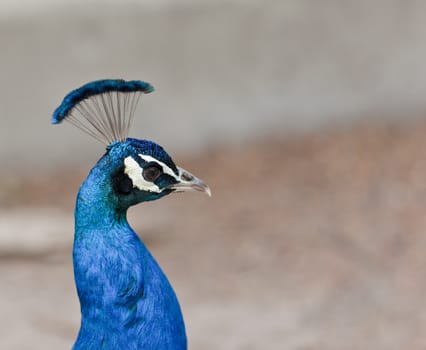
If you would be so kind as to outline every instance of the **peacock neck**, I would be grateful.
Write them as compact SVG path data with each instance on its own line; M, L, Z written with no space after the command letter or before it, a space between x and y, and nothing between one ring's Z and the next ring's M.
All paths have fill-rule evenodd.
M127 225L126 214L126 209L119 208L115 205L110 184L109 174L104 172L101 166L97 166L92 169L84 183L81 186L77 197L75 213L76 234L81 234L95 230L106 230L117 225ZM103 163L102 158L98 165Z
M75 280L80 301L82 317L80 332L73 349L103 348L108 349L134 349L138 348L150 350L186 350L185 328L179 304L174 292L162 270L137 235L129 226L126 217L127 208L121 208L114 195L110 180L110 170L111 164L108 154L100 160L82 185L78 194L75 212L75 234L73 255Z
M83 319L89 320L97 317L98 310L109 304L113 304L122 287L119 282L126 284L126 273L133 278L131 268L132 264L139 275L143 274L136 269L141 269L141 257L147 253L147 249L129 225L126 218L127 207L123 209L116 205L111 187L109 173L105 168L110 166L108 156L104 156L91 171L81 187L77 197L75 212L75 231L73 257L75 280L80 301ZM142 280L138 277L138 282L142 287ZM126 267L129 271L121 271Z

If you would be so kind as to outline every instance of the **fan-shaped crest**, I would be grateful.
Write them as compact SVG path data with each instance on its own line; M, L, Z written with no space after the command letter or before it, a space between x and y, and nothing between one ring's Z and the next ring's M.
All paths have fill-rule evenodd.
M127 81L116 79L118 80L101 80L88 83L66 95L60 106L54 111L52 119L53 124L61 123L63 120L67 120L80 129L93 137L103 143L109 144L115 141L124 141L127 137L134 115L135 109L142 94L154 91L154 88L148 83L141 81Z

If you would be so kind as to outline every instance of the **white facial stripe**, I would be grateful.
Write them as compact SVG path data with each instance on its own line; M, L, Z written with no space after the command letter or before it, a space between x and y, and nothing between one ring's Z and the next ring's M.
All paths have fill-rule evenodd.
M148 155L146 155L138 154L140 158L147 162L154 162L158 164L162 167L164 173L169 175L173 177L177 180L179 180L179 178L169 166L162 162Z
M161 192L160 188L155 184L147 181L143 178L142 173L142 168L130 155L124 159L125 168L124 171L129 177L132 181L134 187L136 187L140 190L152 192L159 193ZM153 158L157 162L161 164L161 162L159 162Z

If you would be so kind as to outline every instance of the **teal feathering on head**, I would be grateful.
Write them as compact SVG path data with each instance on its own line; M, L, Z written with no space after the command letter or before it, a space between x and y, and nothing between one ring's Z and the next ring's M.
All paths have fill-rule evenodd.
M151 141L128 138L128 133L139 97L154 90L150 84L141 81L99 80L85 85L69 93L53 114L52 124L68 121L106 145L106 152L92 169L80 188L76 201L73 258L75 280L81 307L81 324L79 333L73 349L106 349L183 350L187 349L186 333L179 303L167 278L149 251L127 222L126 215L128 207L143 202L158 199L173 192L186 191L201 191L210 195L210 189L205 183L187 171L177 166L165 150L159 145Z

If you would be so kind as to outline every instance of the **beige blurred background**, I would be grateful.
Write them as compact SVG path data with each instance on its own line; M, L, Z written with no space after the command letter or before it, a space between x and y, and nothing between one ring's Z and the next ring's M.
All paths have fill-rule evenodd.
M90 80L105 78L143 79L155 85L156 92L143 98L138 108L131 136L155 140L167 149L177 163L205 179L214 190L211 200L195 194L177 195L133 208L128 218L166 271L181 301L191 350L305 349L426 349L426 306L426 215L426 98L426 3L419 1L277 1L244 0L196 1L99 1L7 0L0 2L0 63L0 290L0 349L70 349L79 327L79 307L72 274L73 209L75 194L89 169L101 155L105 147L68 125L50 126L50 115L67 92Z

